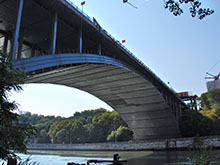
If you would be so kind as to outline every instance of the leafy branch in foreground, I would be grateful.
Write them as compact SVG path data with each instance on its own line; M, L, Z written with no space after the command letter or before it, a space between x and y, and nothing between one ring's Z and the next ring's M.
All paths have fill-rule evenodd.
M183 8L182 10L181 5L185 3L186 4L190 4L191 7L189 9L192 17L196 17L197 16L200 20L209 15L213 14L214 12L214 10L207 8L201 8L201 4L203 4L198 0L164 0L165 5L165 9L167 9L176 16L181 15L183 12Z
M2 50L0 50L0 157L1 159L16 158L15 152L26 152L26 148L27 138L28 137L33 133L33 126L29 125L20 124L18 120L18 114L14 113L13 111L17 109L17 104L13 101L12 103L8 98L10 92L14 91L18 92L22 90L22 88L20 84L24 83L25 75L24 73L17 69L13 68L13 66L10 60L7 55L2 52Z

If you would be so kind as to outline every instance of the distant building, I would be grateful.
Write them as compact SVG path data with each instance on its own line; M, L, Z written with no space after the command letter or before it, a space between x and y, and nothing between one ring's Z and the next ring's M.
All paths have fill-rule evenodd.
M215 86L215 81L209 81L205 84L207 85L207 89L208 91L214 88ZM216 88L220 88L220 79L218 80L217 80L216 84Z

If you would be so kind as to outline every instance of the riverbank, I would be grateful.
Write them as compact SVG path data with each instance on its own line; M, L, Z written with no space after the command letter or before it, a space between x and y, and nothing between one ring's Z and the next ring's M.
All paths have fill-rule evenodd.
M146 150L144 151L165 150L183 150L197 147L210 148L220 148L220 136L213 136L211 137L196 137L188 138L168 139L158 140L144 141L140 141L120 142L98 143L90 143L68 144L29 144L27 147L28 150L64 150L95 151L139 151Z

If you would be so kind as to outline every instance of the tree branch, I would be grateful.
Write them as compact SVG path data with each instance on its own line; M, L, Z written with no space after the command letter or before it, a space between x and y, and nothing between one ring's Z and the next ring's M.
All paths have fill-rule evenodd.
M185 4L189 4L192 6L189 9L190 12L192 17L196 17L196 16L201 20L205 17L214 13L214 10L207 8L201 8L200 5L201 7L201 2L198 1L200 0L164 0L165 8L166 9L167 9L176 16L181 15L183 13L183 9L181 7L185 2Z

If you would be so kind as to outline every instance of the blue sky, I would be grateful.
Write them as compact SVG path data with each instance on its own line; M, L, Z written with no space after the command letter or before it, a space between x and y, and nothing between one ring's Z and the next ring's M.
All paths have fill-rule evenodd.
M84 6L83 11L91 17L95 17L101 26L115 38L120 41L126 39L125 46L138 58L143 62L159 77L167 84L176 91L187 91L199 95L206 91L205 79L206 73L220 58L220 0L202 0L203 7L208 7L215 10L214 14L202 20L196 18L192 18L189 13L188 6L184 7L184 12L181 16L175 17L169 11L164 9L163 0L130 0L129 2L138 7L138 10L127 4L123 4L121 0L87 0ZM62 86L48 85L24 85L24 91L18 94L12 93L12 99L16 100L20 105L20 110L25 111L29 111L40 114L51 115L70 116L76 111L81 111L87 109L93 109L101 107L112 109L110 107L93 96L81 91ZM220 70L220 63L209 72L216 76ZM72 0L75 4L81 8L81 0Z

